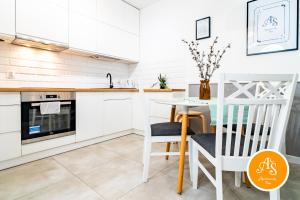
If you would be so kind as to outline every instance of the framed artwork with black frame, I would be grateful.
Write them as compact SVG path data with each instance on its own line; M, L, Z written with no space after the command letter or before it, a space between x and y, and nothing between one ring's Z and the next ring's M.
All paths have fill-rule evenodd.
M247 56L280 52L298 50L298 33L299 29L298 25L299 11L299 0L254 0L247 2Z
M209 38L211 37L211 19L210 17L206 17L198 20L196 20L196 40L199 40Z

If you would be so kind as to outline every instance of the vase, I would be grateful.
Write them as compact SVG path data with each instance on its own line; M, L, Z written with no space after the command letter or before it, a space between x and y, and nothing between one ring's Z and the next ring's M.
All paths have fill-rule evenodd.
M210 85L209 80L202 80L201 79L200 84L199 99L208 100L210 99Z

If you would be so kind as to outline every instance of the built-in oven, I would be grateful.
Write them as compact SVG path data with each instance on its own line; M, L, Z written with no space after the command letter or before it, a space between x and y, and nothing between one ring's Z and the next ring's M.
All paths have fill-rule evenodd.
M26 144L41 141L75 134L76 124L76 98L74 92L22 92L21 95L21 132L22 144Z

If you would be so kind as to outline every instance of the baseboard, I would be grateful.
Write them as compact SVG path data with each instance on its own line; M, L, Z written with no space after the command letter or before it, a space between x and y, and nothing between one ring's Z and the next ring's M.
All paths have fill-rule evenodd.
M289 155L285 155L285 156L287 159L289 163L297 164L300 165L300 157L293 156Z
M0 162L0 170L1 170L13 167L30 162L41 159L45 158L62 153L73 150L91 145L105 141L131 134L136 134L134 130L128 130L120 132L104 136L93 139L75 143L66 145L51 149L43 151L30 154L13 159L5 161Z
M132 133L139 135L144 136L144 131L136 129L131 130L134 132Z

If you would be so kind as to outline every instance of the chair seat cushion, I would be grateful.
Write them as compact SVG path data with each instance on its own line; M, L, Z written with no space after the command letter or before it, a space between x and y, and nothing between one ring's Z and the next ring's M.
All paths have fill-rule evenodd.
M203 148L211 155L214 157L215 157L215 150L216 138L216 134L212 134L208 133L206 134L202 134L192 135L192 139L196 142ZM231 148L230 155L233 155L234 151L235 140L236 136L235 134L232 134L231 144ZM241 136L240 145L240 150L239 155L240 157L243 153L243 149L245 137L243 136ZM222 155L225 155L226 143L226 135L224 132L223 136ZM250 139L249 149L251 149L252 143L252 142ZM248 154L249 155L250 151Z
M180 136L181 134L181 128L182 124L179 122L165 122L167 123L162 123L152 124L151 127L151 135L154 136ZM187 130L187 134L189 135L193 135L194 133L189 127Z

